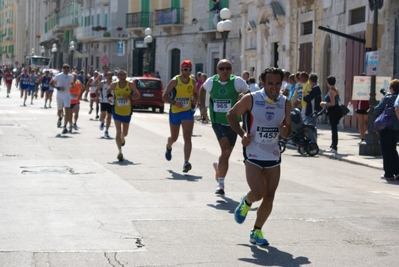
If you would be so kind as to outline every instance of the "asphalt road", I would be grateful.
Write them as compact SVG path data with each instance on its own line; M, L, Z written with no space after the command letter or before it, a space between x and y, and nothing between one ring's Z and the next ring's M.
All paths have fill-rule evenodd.
M253 225L258 204L254 204L244 224L235 224L233 213L241 197L249 189L246 183L239 142L231 157L229 173L226 178L226 194L223 198L213 195L216 185L212 164L219 156L219 148L210 125L195 124L191 162L194 168L187 174L183 174L182 135L173 148L173 159L169 162L164 159L164 149L169 131L167 113L161 114L135 110L123 152L126 159L122 164L116 160L117 152L114 138L105 139L93 115L88 115L88 103L82 101L79 131L61 136L61 129L56 127L56 108L44 109L42 99L35 100L33 105L23 106L15 87L10 98L6 98L5 87L1 86L0 94L0 266L58 266L285 266L397 266L399 261L397 251L399 240L398 184L383 183L374 177L381 175L381 170L332 159L318 155L313 158L301 156L292 148L283 153L282 174L272 213L263 230L271 246L261 247L249 244L249 232ZM114 137L115 131L111 126L110 135Z

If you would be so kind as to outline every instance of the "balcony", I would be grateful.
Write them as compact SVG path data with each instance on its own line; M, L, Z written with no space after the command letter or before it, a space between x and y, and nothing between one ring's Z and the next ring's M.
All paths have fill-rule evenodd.
M69 16L65 16L65 17L59 19L59 24L60 28L64 29L68 29L75 28L79 26L78 19L78 17Z
M160 26L164 29L164 31L170 34L172 31L177 30L181 30L182 26L184 26L184 9L182 8L167 8L169 9L165 9L155 10L155 25Z
M105 30L95 31L93 31L94 38L98 41L106 41L123 40L128 38L128 33L125 28L124 30L122 27L110 27Z
M109 4L109 0L95 0L95 4L99 4L108 5Z
M53 34L52 30L53 29L49 30L45 33L41 35L39 42L40 45L42 45L48 42L52 43L56 38L57 37Z
M137 13L127 13L126 16L126 26L127 30L131 31L135 34L139 36L142 34L145 28L152 27L152 19L151 19L153 14L150 12L139 12Z
M92 30L92 26L81 26L75 29L76 33L76 36L77 40L83 41L87 41L94 40L94 31Z

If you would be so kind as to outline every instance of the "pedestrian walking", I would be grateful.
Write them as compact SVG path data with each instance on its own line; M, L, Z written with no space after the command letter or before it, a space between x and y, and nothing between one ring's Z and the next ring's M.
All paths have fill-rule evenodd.
M192 108L195 107L197 100L197 92L195 79L191 77L192 65L191 61L187 60L183 60L180 66L181 73L170 80L166 88L163 93L162 99L167 103L170 103L169 121L170 131L170 135L167 140L165 157L169 162L172 158L172 146L177 140L179 135L180 127L181 126L183 132L184 146L184 157L183 172L186 173L191 170L192 167L189 161L192 149L192 144L191 139L194 123L194 114Z
M227 174L229 162L228 162L237 138L237 133L233 131L230 127L226 117L227 112L230 110L243 94L250 92L246 81L240 77L232 75L232 65L230 61L222 58L217 65L217 74L207 79L202 86L200 99L202 116L208 119L207 111L205 106L206 92L210 93L209 110L211 123L219 144L221 151L218 161L213 163L215 171L215 176L217 183L215 194L221 195L225 195L225 178Z
M280 89L284 74L282 70L277 68L268 68L260 75L264 84L263 89L244 96L227 114L227 119L231 127L241 138L241 142L244 148L246 178L250 191L242 197L241 201L235 211L235 219L237 223L243 223L252 204L257 201L262 201L258 209L256 219L253 228L250 232L250 242L259 245L269 245L268 241L263 235L262 228L271 213L275 194L280 180L280 172L281 156L278 142L280 136L285 139L291 134L291 122L290 117L291 105L286 96L280 94ZM244 115L244 127L241 127L238 118Z

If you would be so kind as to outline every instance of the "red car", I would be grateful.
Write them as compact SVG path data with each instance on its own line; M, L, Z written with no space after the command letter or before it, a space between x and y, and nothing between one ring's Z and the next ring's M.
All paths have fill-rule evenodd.
M155 112L157 107L160 113L164 113L164 101L162 100L163 88L162 82L160 79L151 77L133 77L130 82L134 82L139 92L141 97L137 100L133 100L132 105L133 103L133 108L147 109L151 107L152 111Z

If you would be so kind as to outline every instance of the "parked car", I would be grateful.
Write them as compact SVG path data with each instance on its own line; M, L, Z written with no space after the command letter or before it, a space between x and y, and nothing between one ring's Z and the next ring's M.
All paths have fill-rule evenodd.
M164 101L162 100L163 88L162 82L160 79L151 77L134 77L129 80L135 83L136 87L139 92L141 97L137 100L133 100L132 104L134 108L146 109L151 108L154 113L158 107L160 113L164 113Z

